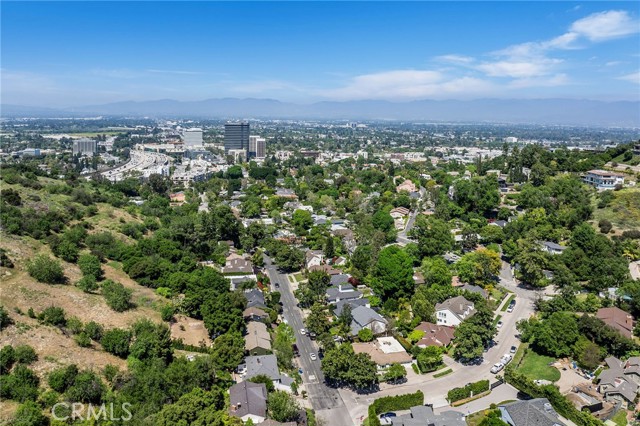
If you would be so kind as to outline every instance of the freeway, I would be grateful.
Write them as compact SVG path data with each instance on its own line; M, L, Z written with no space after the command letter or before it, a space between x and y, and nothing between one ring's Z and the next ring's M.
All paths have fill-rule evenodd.
M347 409L337 389L331 388L325 384L320 359L312 360L309 355L313 353L318 354L318 347L309 337L301 333L301 329L305 327L301 311L297 305L297 301L290 286L287 276L281 273L269 257L264 255L265 267L270 279L273 292L279 290L281 294L281 301L283 305L283 315L286 321L293 329L300 355L298 360L302 373L303 382L307 391L311 404L318 416L324 418L329 425L336 426L353 426ZM279 283L279 288L275 288L275 283Z
M523 287L514 280L509 265L504 262L499 277L502 286L516 293L516 305L512 313L498 311L498 315L502 315L503 326L499 329L494 340L496 344L484 353L484 362L480 365L463 365L454 362L449 365L453 370L451 374L435 379L424 379L418 375L417 380L409 380L406 384L396 385L381 385L380 391L365 395L358 394L347 389L341 389L340 392L352 418L356 424L360 424L360 419L367 416L367 407L374 399L385 396L409 393L421 390L425 396L425 402L433 404L435 409L447 406L446 395L451 388L462 387L468 383L486 379L494 380L494 375L490 373L491 366L498 362L505 353L509 353L511 346L518 346L516 324L518 320L529 317L534 311L534 302L537 296L536 292ZM497 392L494 398L500 398L500 392ZM493 398L485 397L485 401ZM503 400L486 402L499 402ZM506 388L504 392L510 392Z

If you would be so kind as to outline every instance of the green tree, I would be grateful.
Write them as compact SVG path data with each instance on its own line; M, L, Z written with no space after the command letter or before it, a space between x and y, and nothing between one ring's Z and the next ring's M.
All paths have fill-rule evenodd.
M80 269L84 276L93 276L97 280L101 280L103 273L101 267L100 259L97 256L89 254L84 254L79 257L78 261L78 265Z
M222 392L217 389L209 391L197 387L180 397L175 403L163 405L162 409L158 414L154 422L157 426L194 425L198 424L203 425L227 426L232 424L221 421L223 419L218 415L212 416L216 419L209 418L215 411L220 410L224 407L224 396Z
M479 284L483 286L487 286L493 283L496 275L501 271L501 263L500 256L493 251L485 248L481 248L473 252L465 254L456 264L456 268L459 276L462 281L474 284Z
M90 371L84 371L77 374L73 383L67 390L65 394L69 400L89 403L99 403L101 402L106 391L106 389L99 376Z
M32 401L27 401L19 406L13 420L10 424L13 426L48 426L50 423L49 418L44 415L40 406Z
M132 294L132 290L125 288L122 284L109 280L105 280L102 285L102 293L108 306L112 308L114 311L121 312L128 310L132 307L131 298Z
M389 367L384 373L383 378L386 382L396 383L406 378L407 372L403 365L396 363L392 363Z
M279 422L285 422L294 421L298 418L298 414L300 410L300 407L292 395L284 391L276 391L269 394L267 402L269 417Z
M247 380L253 383L264 383L268 393L270 393L274 391L275 390L275 386L273 382L273 379L269 376L264 374L260 374L250 378L251 379Z
M27 270L31 276L40 282L51 284L63 283L65 279L64 273L61 264L57 261L45 255L37 255L32 261L27 262Z
M115 328L104 332L100 342L104 349L106 351L114 355L125 359L129 353L129 349L131 338L131 333L127 330Z
M15 351L12 345L5 345L0 351L0 375L8 373L11 369L16 360L15 357Z
M61 367L52 371L48 377L47 382L50 387L57 392L62 393L66 392L67 389L73 385L78 374L78 368L74 363L65 367Z
M31 346L27 345L20 345L15 347L15 351L14 354L16 363L27 365L31 364L36 361L37 361L38 357L35 351Z
M373 333L370 329L366 328L364 328L358 331L358 339L363 342L369 342L373 341L374 337Z
M308 330L316 335L320 335L329 331L331 327L331 323L329 321L329 316L328 309L324 304L316 303L311 306L310 312L306 319L306 325Z
M452 279L452 275L446 262L442 257L434 257L432 258L425 258L422 263L421 268L425 281L426 285L440 285L447 286L451 285Z
M313 220L312 216L310 212L305 210L295 210L292 216L292 224L294 227L296 234L301 235L306 235L308 230L313 224Z
M99 287L95 277L92 275L84 275L75 285L85 293L90 293L98 289Z
M410 258L402 249L397 246L388 246L381 251L372 274L371 286L375 293L385 300L391 297L396 298L412 294L414 286L412 262Z
M411 232L411 234L418 240L418 245L423 256L431 256L442 255L451 250L454 245L454 238L450 231L449 225L443 220L431 218L430 219L423 215L419 215Z
M211 355L214 361L215 365L224 370L231 371L237 367L242 361L244 355L245 341L240 333L229 332L220 335L215 339L211 351Z
M66 322L65 311L59 307L49 306L43 310L43 311L39 316L45 324L49 325L58 326L65 326Z

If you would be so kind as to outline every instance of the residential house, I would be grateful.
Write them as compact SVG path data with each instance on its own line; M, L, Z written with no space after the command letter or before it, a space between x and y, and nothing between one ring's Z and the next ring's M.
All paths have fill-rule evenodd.
M434 414L432 406L420 405L418 406L410 407L410 413L404 414L391 418L392 426L466 426L466 423L464 413L448 410L442 412L438 415Z
M244 423L250 420L255 424L263 422L267 416L267 390L264 383L254 383L247 381L235 384L229 389L230 399L229 415L240 418Z
M403 365L410 365L412 362L412 357L394 337L378 337L375 341L366 343L353 343L353 348L355 353L367 353L377 365L379 369L386 369L392 364L397 363Z
M609 368L601 372L597 378L598 384L598 391L604 395L606 401L613 402L619 402L626 406L630 406L637 396L640 389L640 357L631 357L626 361L622 361L614 357L606 357L605 362Z
M357 299L343 299L335 303L334 312L336 316L340 316L345 306L349 305L352 311L359 306L363 306L370 307L369 303L369 299L364 297Z
M291 384L293 383L293 379L288 376L281 374L278 368L276 356L272 354L268 355L254 356L249 356L245 358L245 363L238 366L237 371L245 381L259 375L266 375L272 379L276 389L291 392Z
M397 186L396 189L397 192L405 191L411 193L411 192L415 192L417 191L417 187L416 186L411 180L407 179L405 181Z
M248 307L243 312L243 317L245 321L258 321L263 322L270 317L265 311L259 308L255 307Z
M614 189L618 185L624 185L624 175L620 173L611 172L602 170L589 170L585 175L582 180L587 184L592 186L599 190Z
M297 200L298 198L294 191L292 189L284 188L278 188L276 191L275 196L283 198L289 198L287 199Z
M370 329L374 335L386 332L388 324L388 321L374 310L366 306L359 306L351 311L352 313L351 332L355 337L361 329L366 328Z
M543 398L534 399L509 403L498 407L501 413L501 417L503 421L512 426L563 426L565 425L553 408L548 399Z
M459 287L460 289L468 291L472 293L480 294L484 299L488 299L488 294L482 287L474 285L469 284L465 284Z
M452 327L434 324L429 322L421 322L415 329L424 333L423 337L415 345L423 348L429 346L448 346L454 338L454 333L455 329Z
M409 215L410 212L408 208L402 207L397 207L393 209L392 209L389 214L394 219L400 219Z
M305 264L308 271L311 267L318 266L324 264L324 254L322 250L308 250L305 255Z
M279 422L275 420L271 419L268 419L260 423L255 426L299 426L297 422L294 421L290 422Z
M352 285L348 283L343 283L345 284L340 284L329 287L326 291L326 298L329 303L336 303L342 300L351 300L363 298L363 294L359 290L355 289Z
M618 331L619 333L628 338L633 338L634 322L633 316L625 311L617 307L609 307L605 308L600 308L597 312L596 317L602 320L604 323Z
M263 322L251 321L247 323L247 333L244 337L245 343L245 351L252 355L264 355L271 352L271 338L267 327Z
M178 192L169 194L170 202L175 205L179 205L184 204L186 200L186 196L183 190Z
M476 311L473 303L462 296L458 296L446 300L442 303L436 304L435 308L437 321L438 325L452 326L454 327L460 324L464 320L472 316Z
M232 253L226 258L225 265L221 270L222 274L226 276L230 281L230 286L232 291L238 289L242 283L249 281L254 281L258 278L255 273L253 263L248 259L236 253Z
M337 275L332 275L330 278L330 285L332 286L336 286L342 284L348 284L351 277L349 274L335 274Z
M264 293L261 290L253 288L255 289L246 290L244 293L245 297L247 300L247 308L256 307L263 309L267 307L265 303Z
M548 241L544 241L539 244L541 244L541 248L548 253L553 255L562 254L563 252L567 247L565 246L560 245L556 243Z
M335 275L340 274L343 272L340 270L336 269L330 265L324 264L322 265L317 265L311 266L308 270L309 272L316 271L323 271L327 273L329 275Z

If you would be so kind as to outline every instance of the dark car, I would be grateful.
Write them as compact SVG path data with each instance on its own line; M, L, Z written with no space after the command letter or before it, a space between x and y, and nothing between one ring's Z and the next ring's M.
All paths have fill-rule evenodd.
M279 288L280 286L280 284L276 282L275 285L274 283L275 288Z
M392 412L386 412L388 413L383 413L379 416L381 419L386 418L392 418L397 416L396 413Z

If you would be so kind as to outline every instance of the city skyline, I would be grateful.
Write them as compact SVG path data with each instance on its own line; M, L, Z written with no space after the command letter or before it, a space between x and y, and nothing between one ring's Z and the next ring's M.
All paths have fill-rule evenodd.
M444 2L410 3L364 2L346 3L250 2L228 3L190 2L44 2L40 3L4 2L2 18L2 103L48 107L68 107L124 101L142 101L168 98L185 101L230 97L245 98L268 98L301 103L322 101L452 99L506 98L510 99L555 98L610 100L639 100L640 88L640 22L633 2L554 2L534 3Z

